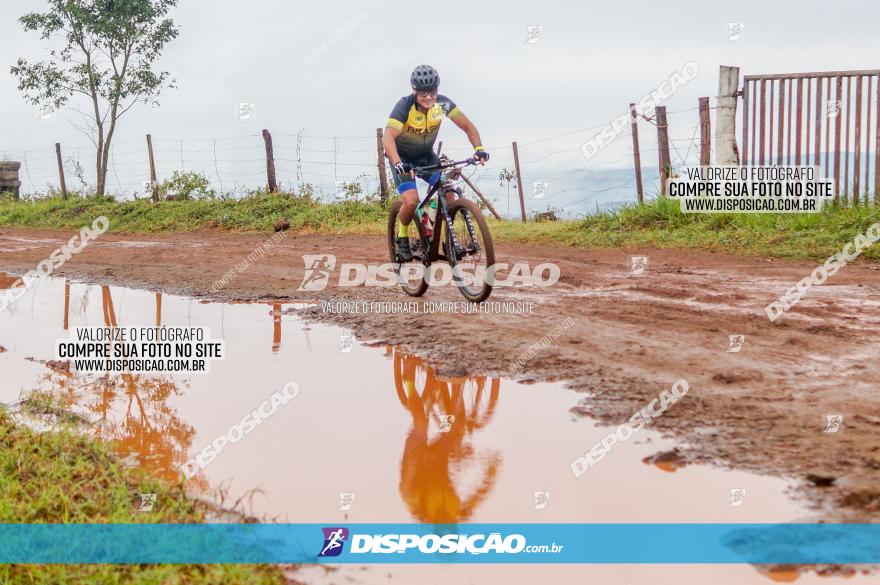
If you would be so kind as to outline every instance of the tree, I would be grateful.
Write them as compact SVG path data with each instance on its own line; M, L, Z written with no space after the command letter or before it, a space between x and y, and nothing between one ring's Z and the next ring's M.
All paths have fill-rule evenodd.
M45 108L58 109L75 96L85 96L88 104L88 113L76 110L88 120L86 126L74 124L76 128L85 133L96 147L96 195L104 195L110 147L119 119L137 103L158 105L158 97L163 87L175 87L167 72L155 72L153 66L166 44L178 36L178 30L171 19L165 18L169 10L177 4L177 0L48 0L49 10L43 13L29 13L19 19L25 31L40 31L42 39L62 39L65 45L59 50L51 50L48 60L36 62L19 59L10 72L18 79L19 89L31 104Z
M510 193L511 183L517 179L517 175L515 169L513 172L505 167L502 170L499 175L500 184L503 185L506 181L507 185L508 205L507 213L509 217L510 214ZM514 185L514 189L518 189L516 185Z

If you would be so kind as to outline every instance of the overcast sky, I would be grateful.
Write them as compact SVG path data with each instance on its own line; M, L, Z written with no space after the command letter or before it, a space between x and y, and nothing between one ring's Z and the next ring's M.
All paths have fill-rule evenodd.
M429 62L441 72L441 92L455 100L477 125L487 146L508 146L513 139L521 144L604 123L654 88L673 71L692 59L700 64L701 75L667 102L670 110L694 107L698 97L716 95L719 64L740 65L744 74L872 68L880 67L879 3L872 1L793 1L741 0L737 2L552 2L489 1L464 3L372 2L301 2L258 0L182 0L172 14L181 36L168 46L159 66L176 77L178 88L164 91L160 108L138 107L123 118L117 137L120 142L141 140L148 131L164 146L160 160L167 167L175 158L173 141L243 136L269 127L288 161L295 159L296 133L304 127L310 136L366 137L336 142L339 150L361 151L359 160L369 161L370 137L382 126L396 100L408 91L408 75L415 65ZM0 150L15 159L19 150L49 148L57 141L70 148L89 144L66 120L75 116L64 110L48 121L36 119L35 110L24 101L7 69L18 57L39 58L51 44L34 33L22 32L17 16L46 6L41 0L6 0L0 23L0 112ZM524 148L523 159L536 158L561 149L574 149L590 136L589 132ZM238 122L233 114L239 102L255 102L256 120ZM690 138L696 117L669 122L674 136ZM465 137L449 124L441 135L449 146L467 147ZM725 22L742 22L744 35L737 41L724 40ZM585 163L578 152L552 158L560 168ZM542 30L538 43L526 43L528 25L539 25ZM618 143L600 158L611 162L627 151ZM188 153L208 143L184 142L186 160L203 160ZM332 148L332 143L311 142L314 151ZM127 149L141 148L138 141L126 145ZM316 61L304 63L311 52Z

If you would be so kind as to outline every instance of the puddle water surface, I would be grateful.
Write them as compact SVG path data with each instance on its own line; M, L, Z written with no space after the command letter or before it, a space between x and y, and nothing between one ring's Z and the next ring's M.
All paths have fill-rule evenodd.
M299 395L235 444L231 444L191 482L198 489L223 487L228 503L243 499L247 513L284 522L562 523L637 522L784 522L808 519L808 513L785 495L786 483L778 479L700 466L680 468L642 463L643 458L673 446L672 442L648 430L617 446L595 467L576 480L568 464L610 431L568 411L585 398L557 384L523 384L490 377L443 378L421 359L389 346L366 346L354 340L344 328L307 324L295 315L301 303L219 304L129 289L44 279L0 317L1 402L13 404L31 390L45 390L97 422L95 434L116 440L125 454L155 475L177 478L180 466L292 380L299 384ZM74 375L31 360L51 361L55 338L67 337L67 329L78 325L203 326L226 342L226 359L212 362L208 375ZM768 578L790 580L797 574L765 574L751 566L387 566L302 569L294 577L308 583L411 583L430 575L435 583L531 583L544 578L559 583L581 583L590 578L602 583L766 583ZM741 506L730 506L732 488L746 490ZM812 572L798 577L803 584L821 580ZM467 359L450 347L450 359Z

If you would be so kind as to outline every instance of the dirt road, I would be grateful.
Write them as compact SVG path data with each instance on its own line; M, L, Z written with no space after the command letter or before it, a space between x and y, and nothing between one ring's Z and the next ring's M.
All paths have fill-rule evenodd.
M344 314L325 312L320 305L300 312L305 318L336 322L352 329L360 339L390 341L438 363L443 374L492 373L520 378L566 380L585 396L578 411L616 426L682 378L688 381L690 392L654 423L683 446L668 466L708 463L796 479L799 493L817 507L817 516L835 520L880 521L880 347L880 265L857 261L812 290L793 309L771 324L763 308L814 269L818 262L794 262L675 250L592 250L504 244L497 247L498 262L558 263L562 275L556 286L498 289L489 300L534 303L532 312L513 314L388 313ZM382 237L290 235L212 294L212 285L246 259L269 235L202 234L151 236L103 235L53 275L223 300L412 301L396 288L335 287L337 273L323 291L296 292L304 277L303 254L334 254L338 263L385 263L388 250ZM72 233L0 229L0 271L22 273L35 267ZM512 373L509 365L555 329L559 336L529 359L520 373ZM462 301L456 290L448 287L430 289L420 301ZM642 276L630 275L631 256L647 256L649 265ZM732 334L746 336L740 351L728 351ZM828 415L843 415L841 426L828 428Z

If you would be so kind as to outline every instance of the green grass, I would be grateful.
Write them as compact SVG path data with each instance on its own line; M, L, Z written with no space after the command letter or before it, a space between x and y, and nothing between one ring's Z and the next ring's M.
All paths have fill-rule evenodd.
M294 197L276 194L259 194L237 199L219 199L151 202L145 199L133 201L115 201L109 198L70 198L66 200L56 197L34 199L15 202L7 197L0 198L0 226L61 229L77 230L102 215L110 219L110 232L133 233L177 232L211 229L249 232L270 230L278 219L290 219L292 229L299 231L337 231L356 232L359 225L368 230L384 222L387 216L380 204L366 204L348 201L330 205L320 203L308 197Z
M694 248L751 255L821 259L834 253L873 223L880 221L879 206L831 207L818 214L682 214L676 201L663 199L583 219L545 222L489 221L492 232L497 241L598 248L643 247ZM293 197L277 194L257 194L234 200L164 201L156 205L146 200L120 202L107 198L43 198L17 202L0 197L0 227L45 228L76 230L103 214L110 219L110 231L118 233L191 232L203 230L217 230L241 232L267 232L278 219L289 219L294 233L385 234L387 211L380 203L346 202L325 204L308 197ZM874 259L880 258L880 246L867 248L863 256Z
M659 199L640 206L634 205L617 211L588 217L577 221L526 223L497 222L492 225L492 232L499 240L543 244L553 244L577 247L614 248L661 247L666 248L696 248L720 252L799 259L823 259L835 253L874 223L880 222L880 206L829 207L819 214L685 214L680 212L678 201ZM873 259L880 259L880 244L866 249L862 256Z
M56 432L37 433L14 423L6 411L0 410L0 523L197 523L205 520L206 508L186 497L181 484L172 484L149 477L139 470L121 465L110 444L99 442L67 429ZM207 584L238 583L275 584L284 582L280 570L272 566L236 565L0 565L0 583L69 584L117 583L150 584ZM157 498L153 512L139 512L140 493L155 493ZM26 410L44 411L44 400L36 399L27 403Z

